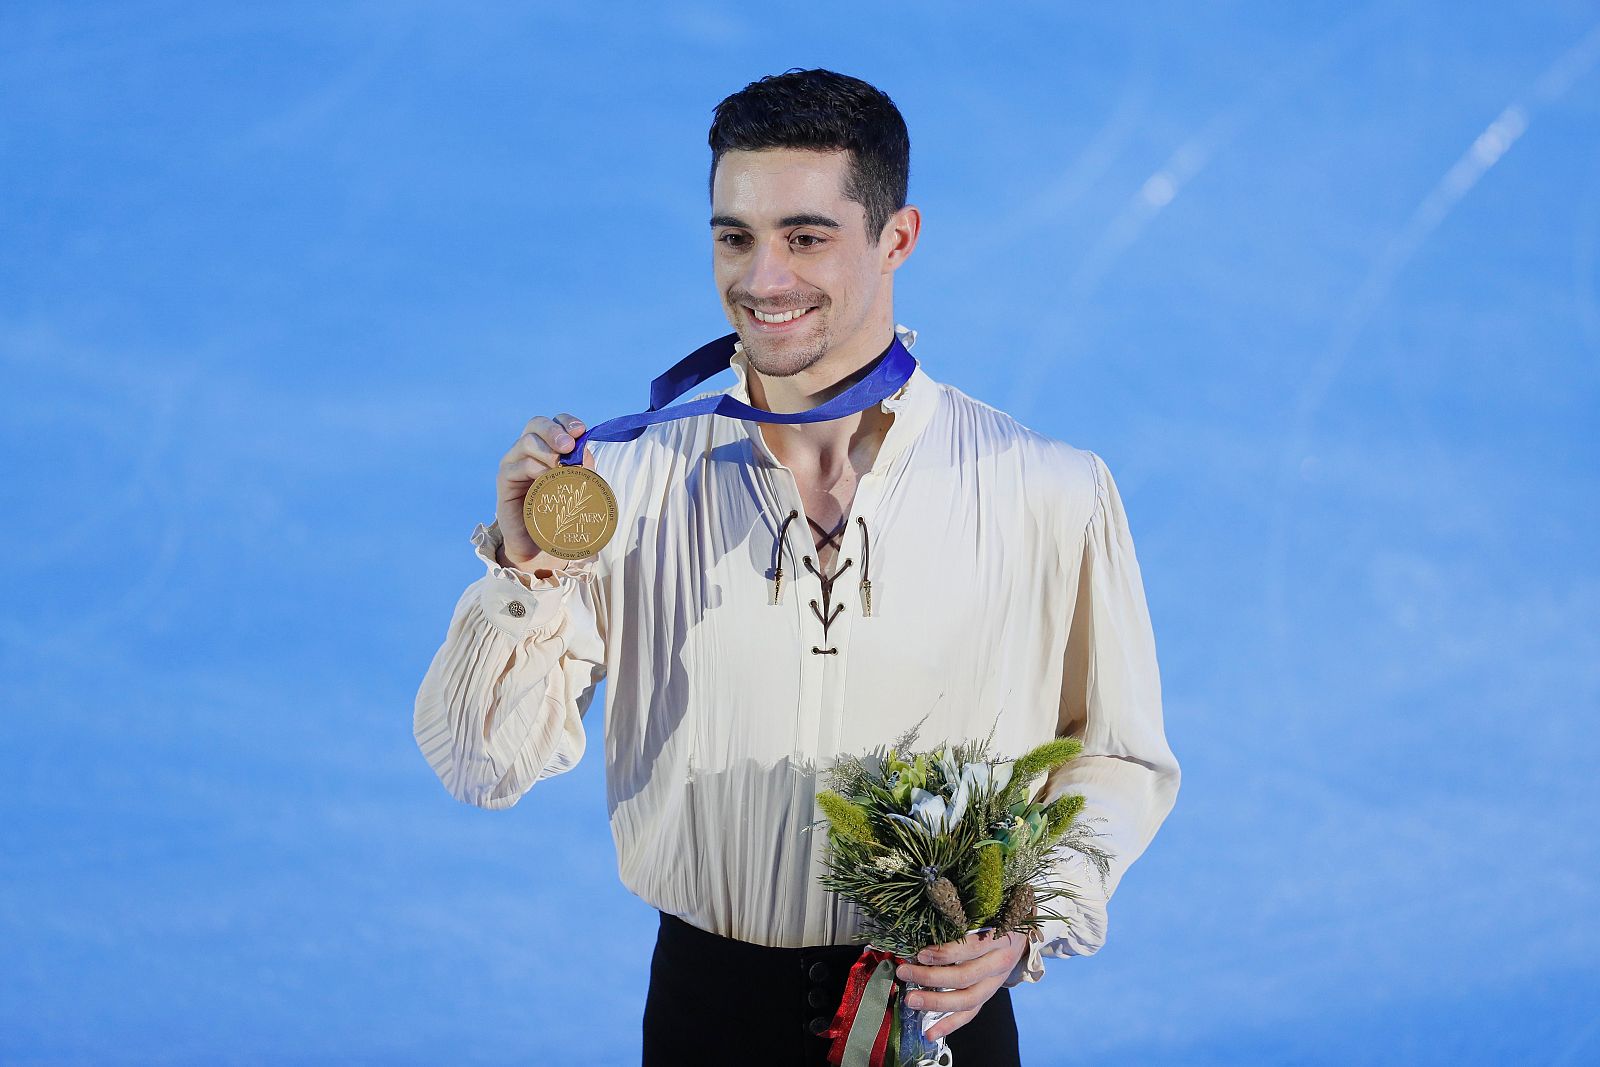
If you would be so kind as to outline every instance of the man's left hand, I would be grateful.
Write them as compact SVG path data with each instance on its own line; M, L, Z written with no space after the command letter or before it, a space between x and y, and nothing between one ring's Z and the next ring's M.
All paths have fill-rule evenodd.
M917 955L918 963L900 964L896 977L925 986L950 988L948 992L926 989L916 990L906 1001L912 1008L953 1011L926 1032L930 1039L941 1038L970 1021L1010 976L1027 945L1028 934L1014 931L995 939L988 932L970 934L963 940L930 947Z

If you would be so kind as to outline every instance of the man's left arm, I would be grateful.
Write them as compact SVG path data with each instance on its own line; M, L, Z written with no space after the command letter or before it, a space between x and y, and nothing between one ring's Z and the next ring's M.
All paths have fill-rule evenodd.
M1090 451L1096 498L1093 514L1083 531L1077 593L1066 644L1056 737L1074 736L1083 742L1082 753L1050 774L1038 796L1045 802L1067 794L1083 794L1086 803L1077 820L1093 820L1094 844L1111 854L1105 881L1081 853L1065 848L1056 873L1077 896L1049 900L1045 906L1068 917L1066 921L1047 919L1031 938L1015 932L1000 940L978 935L926 950L915 964L902 966L899 977L930 986L952 987L950 992L920 991L912 996L911 1006L954 1011L928 1031L930 1037L943 1036L967 1023L998 989L1043 978L1043 958L1094 954L1105 942L1108 900L1130 865L1143 853L1176 801L1181 772L1165 738L1159 677L1152 628L1128 524L1115 483L1100 457Z
M1066 643L1057 735L1081 739L1082 753L1049 775L1039 798L1048 801L1063 795L1082 794L1086 803L1077 820L1092 820L1093 844L1111 854L1105 882L1082 854L1066 848L1056 872L1077 896L1050 900L1046 906L1066 916L1068 921L1047 920L1028 945L1004 985L1009 987L1044 977L1043 957L1089 956L1104 946L1109 898L1129 867L1145 850L1174 805L1181 771L1165 737L1159 673L1152 627L1127 517L1115 482L1100 456L1088 451L1095 479L1096 506L1084 532L1076 601Z

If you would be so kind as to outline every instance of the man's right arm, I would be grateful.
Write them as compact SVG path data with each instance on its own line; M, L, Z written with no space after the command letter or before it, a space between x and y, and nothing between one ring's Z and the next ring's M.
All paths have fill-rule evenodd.
M488 528L480 523L471 537L488 572L460 597L445 638L420 686L414 710L414 735L420 749L450 794L467 803L494 809L511 807L537 781L572 768L586 748L582 720L605 669L604 600L598 595L594 556L566 562L539 548L522 522L523 502L531 484L573 450L585 427L581 420L563 412L554 418L533 417L501 460L496 483L496 519ZM580 463L593 470L599 449L586 445Z

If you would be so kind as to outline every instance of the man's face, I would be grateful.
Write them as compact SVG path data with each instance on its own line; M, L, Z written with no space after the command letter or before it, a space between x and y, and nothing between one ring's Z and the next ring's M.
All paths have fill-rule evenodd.
M726 152L718 162L712 189L712 227L715 280L727 315L756 371L782 378L809 368L831 350L870 328L880 302L888 299L887 268L878 243L866 237L863 206L843 196L849 153L781 148ZM779 318L803 310L785 322L763 321L762 315Z

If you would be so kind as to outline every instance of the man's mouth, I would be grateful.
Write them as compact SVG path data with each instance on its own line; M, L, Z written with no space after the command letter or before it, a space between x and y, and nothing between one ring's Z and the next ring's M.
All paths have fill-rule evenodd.
M791 326L807 317L817 306L812 306L768 312L751 308L747 305L741 305L753 322L763 329L779 329Z

